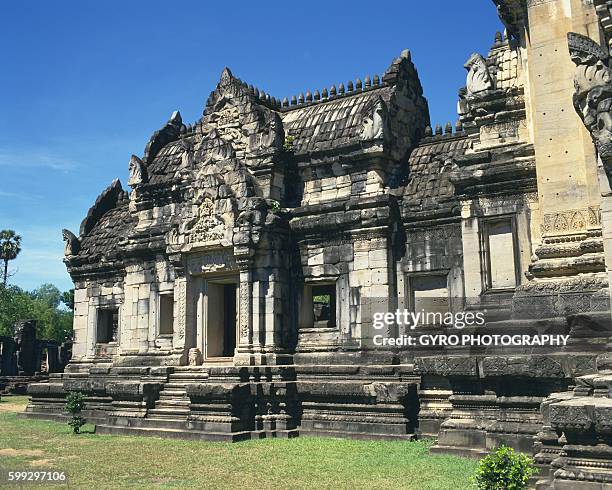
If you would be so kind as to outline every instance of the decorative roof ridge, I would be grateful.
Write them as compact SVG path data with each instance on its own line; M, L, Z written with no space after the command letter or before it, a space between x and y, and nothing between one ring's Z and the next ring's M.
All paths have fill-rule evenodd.
M358 77L354 83L351 79L346 84L332 85L329 89L325 88L313 92L309 90L282 100L271 95L267 92L247 83L234 75L226 66L222 72L220 81L216 89L211 94L211 98L221 84L236 83L251 94L256 102L272 110L283 113L309 106L320 104L354 96L394 85L397 81L401 67L408 63L416 71L413 64L410 51L406 49L401 52L399 57L395 58L382 77L375 73L372 77L366 75L363 81ZM197 128L201 125L203 116L192 124L185 125L181 128L179 138L185 138L197 133ZM206 105L209 106L210 96Z
M412 65L411 52L406 49L401 52L400 56L393 61L381 78L376 72L371 79L369 74L365 76L363 82L359 77L355 81L349 80L345 88L344 83L340 83L337 88L335 84L328 89L324 87L320 93L317 89L312 93L308 90L297 95L294 95L289 98L285 97L281 102L281 106L278 110L282 112L287 112L292 110L356 95L386 87L393 86L397 79L398 67L405 61Z
M80 237L87 235L107 212L117 207L120 202L128 199L128 194L123 189L119 179L115 179L97 198L94 204L89 210L85 218L80 225Z
M447 122L444 126L444 130L441 124L436 124L434 132L431 126L426 126L424 136L419 144L428 144L444 140L456 138L462 138L468 135L464 130L463 123L459 120L457 120L454 127L451 122Z

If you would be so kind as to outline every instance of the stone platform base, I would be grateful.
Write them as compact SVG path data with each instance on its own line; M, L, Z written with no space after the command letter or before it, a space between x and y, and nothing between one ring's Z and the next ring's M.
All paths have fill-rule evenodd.
M0 377L0 395L6 394L17 395L26 395L28 385L32 383L39 383L47 381L50 377L47 375L37 375L33 376L4 376Z

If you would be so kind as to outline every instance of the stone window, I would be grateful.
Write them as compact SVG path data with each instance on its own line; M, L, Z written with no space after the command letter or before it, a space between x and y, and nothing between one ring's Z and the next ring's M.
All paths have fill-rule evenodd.
M119 320L119 312L118 308L103 308L105 309L98 309L97 316L96 339L97 343L104 344L115 342L117 341Z
M173 336L174 311L174 298L173 294L161 294L159 298L159 336Z
M308 328L334 328L336 325L336 287L335 283L330 283L322 284L319 283L315 284L309 284L305 285L301 313L300 326Z
M409 283L410 291L409 298L412 311L417 312L423 312L427 313L425 322L429 324L442 323L437 321L438 313L444 314L450 311L448 280L447 274L428 274L426 275L416 275L409 278Z
M498 219L488 219L483 221L483 229L484 247L486 258L486 273L485 278L487 290L506 289L515 288L518 283L518 278L516 232L514 219L511 216Z

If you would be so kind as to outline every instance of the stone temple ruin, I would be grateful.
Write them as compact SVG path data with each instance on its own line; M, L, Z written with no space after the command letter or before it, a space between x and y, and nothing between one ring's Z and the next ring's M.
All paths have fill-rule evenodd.
M25 394L29 384L36 381L46 380L48 374L55 373L61 373L71 357L71 342L68 340L61 344L54 341L37 339L36 326L36 320L28 320L15 323L13 337L0 336L0 393Z
M406 50L382 74L280 100L224 71L198 122L186 125L177 111L150 139L142 156L130 157L128 191L117 180L103 191L81 224L78 236L64 229L66 264L76 286L73 357L64 373L30 387L29 417L61 417L65 393L75 389L87 393L87 414L101 432L219 440L316 435L385 439L438 438L433 451L480 455L503 443L533 454L542 468L540 488L601 488L612 483L612 374L609 276L612 265L612 204L610 186L612 151L612 77L608 48L612 35L612 2L601 0L494 0L507 33L496 35L488 55L474 54L466 61L467 85L459 91L457 124L432 125L418 73ZM463 328L462 335L568 335L567 345L376 346L375 333L391 337L412 333L407 325L392 324L373 330L373 312L415 311L431 300L444 311L486 312L486 323ZM433 334L449 333L446 326L433 323L418 330Z

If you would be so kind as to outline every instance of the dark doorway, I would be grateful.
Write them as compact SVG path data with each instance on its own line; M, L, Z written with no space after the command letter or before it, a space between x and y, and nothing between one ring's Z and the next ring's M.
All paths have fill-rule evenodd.
M237 286L236 284L224 284L224 324L223 347L223 357L233 357L236 346L236 336L237 310L236 306Z

